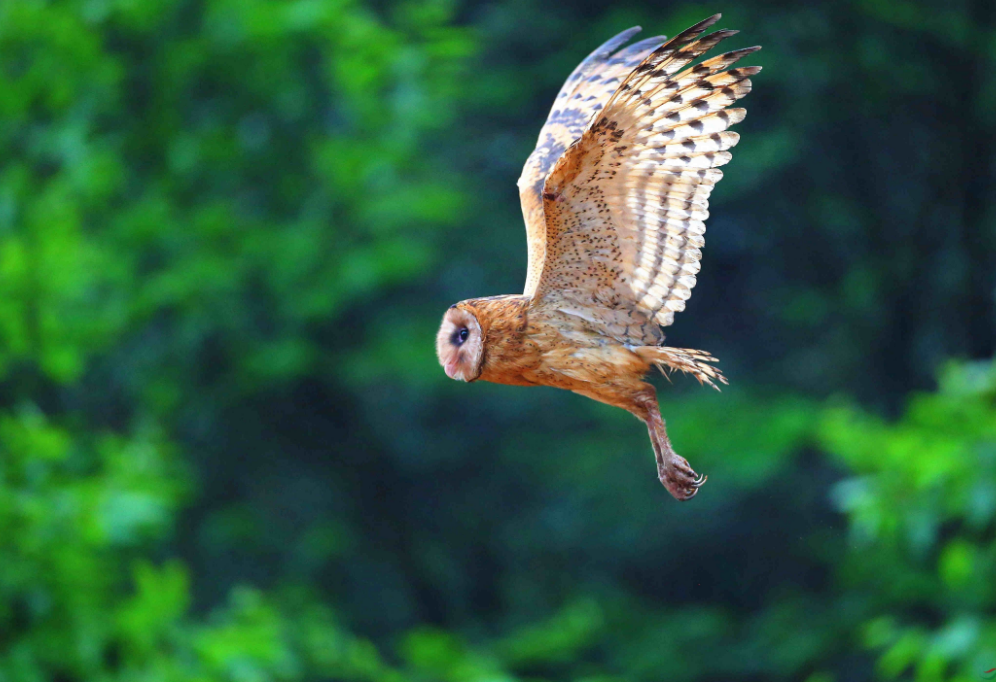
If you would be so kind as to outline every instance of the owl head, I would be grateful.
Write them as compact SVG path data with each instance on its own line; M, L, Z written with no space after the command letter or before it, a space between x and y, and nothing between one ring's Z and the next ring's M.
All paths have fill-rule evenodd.
M458 303L450 307L445 314L436 339L436 349L440 363L450 378L467 382L473 381L481 375L483 361L483 334L481 325L473 311Z

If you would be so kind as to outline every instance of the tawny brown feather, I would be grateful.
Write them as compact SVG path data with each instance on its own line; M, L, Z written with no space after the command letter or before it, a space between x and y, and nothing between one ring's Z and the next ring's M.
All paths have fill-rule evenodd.
M652 368L684 371L712 387L726 382L708 352L664 346L662 330L685 305L698 274L709 196L740 137L726 128L744 119L744 110L726 108L749 92L757 67L731 68L740 58L760 48L740 49L690 65L715 45L737 32L724 30L701 35L720 18L716 14L667 41L657 37L620 49L639 29L630 29L608 41L584 60L565 82L518 183L530 250L525 294L466 300L448 310L437 338L437 353L447 374L460 380L560 387L627 410L647 424L661 481L677 499L691 499L704 481L670 446L653 387L643 379Z

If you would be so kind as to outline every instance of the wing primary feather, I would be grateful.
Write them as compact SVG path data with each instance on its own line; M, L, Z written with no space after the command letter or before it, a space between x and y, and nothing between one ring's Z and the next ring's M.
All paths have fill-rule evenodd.
M720 30L692 44L678 55L661 63L659 67L638 83L634 83L632 87L627 93L626 98L654 99L661 91L680 91L684 88L719 73L733 62L726 63L720 59L726 55L720 55L717 61L707 60L679 74L677 72L706 52L721 40L736 32L730 32L723 36ZM648 89L642 89L650 79L660 81ZM716 36L721 37L707 46L702 43Z
M654 63L652 68L641 71L647 65L649 60L635 70L620 88L621 98L626 100L639 99L652 99L655 94L673 82L670 77L723 40L739 32L725 29L715 32L705 37L676 49L669 49L673 41L663 46L648 59L653 59L656 54L662 53L662 58ZM650 81L660 81L648 90L644 90L644 86ZM701 65L690 70L693 74Z
M732 50L696 63L707 51L738 32L725 29L702 35L721 18L714 14L660 45L659 39L646 39L612 53L622 42L595 52L596 68L578 67L585 79L576 86L603 98L574 143L566 146L536 192L543 197L540 215L545 225L542 267L535 279L531 270L526 289L539 310L588 309L595 327L603 322L605 335L624 334L623 343L647 346L647 328L672 324L675 313L684 310L699 273L710 194L723 175L717 167L727 163L740 135L727 129L744 119L744 108L726 108L750 92L758 67L733 67L758 46ZM574 116L562 128L573 133L580 111L564 111Z
M644 75L686 45L691 43L708 28L714 24L721 18L722 14L716 14L685 30L647 56L641 64L630 77Z

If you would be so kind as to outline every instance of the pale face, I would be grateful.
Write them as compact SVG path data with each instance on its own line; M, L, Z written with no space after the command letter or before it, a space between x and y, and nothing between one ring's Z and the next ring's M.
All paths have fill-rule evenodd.
M436 341L437 356L448 377L462 381L472 381L480 375L483 355L483 345L482 330L475 316L469 312L451 307L444 316Z

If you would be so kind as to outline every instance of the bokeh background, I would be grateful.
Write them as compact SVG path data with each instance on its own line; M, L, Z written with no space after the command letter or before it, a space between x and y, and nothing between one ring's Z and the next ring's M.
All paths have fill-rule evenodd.
M978 680L996 659L996 2L901 0L692 2L473 0L0 0L0 682L340 680L362 682L554 682ZM631 24L671 35L718 10L724 26L744 31L724 46L764 45L739 147L714 198L700 285L669 333L669 343L715 352L733 384L719 395L682 376L660 388L675 448L711 479L694 502L679 505L659 485L645 428L627 414L561 391L452 383L435 363L433 335L445 306L464 297L521 292L527 260L515 181L562 80L591 49Z

